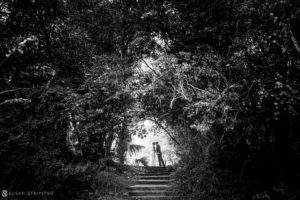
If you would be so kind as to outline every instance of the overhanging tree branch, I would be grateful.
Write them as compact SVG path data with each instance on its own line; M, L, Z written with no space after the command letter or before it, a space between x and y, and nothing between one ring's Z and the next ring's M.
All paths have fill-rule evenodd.
M148 119L156 124L165 131L170 138L178 145L180 146L180 144L172 135L165 127L154 118L153 119L149 118L151 119Z
M20 90L24 90L31 89L33 88L19 88L15 89L7 90L0 92L0 95L7 93L16 91Z
M148 68L164 82L166 83L166 85L170 86L175 90L176 90L175 86L168 81L166 80L162 77L160 77L162 76L151 67L149 65L142 57L142 60Z
M299 56L300 54L300 48L296 38L292 32L291 30L290 34L291 32L291 39L293 43L298 54Z

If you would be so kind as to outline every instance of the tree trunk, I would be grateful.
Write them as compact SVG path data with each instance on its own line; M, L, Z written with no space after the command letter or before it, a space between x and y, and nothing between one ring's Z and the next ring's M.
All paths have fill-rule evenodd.
M111 128L111 130L108 134L105 140L105 153L104 157L107 158L110 156L110 152L113 140L114 140L114 135L113 128Z
M289 169L289 154L290 150L289 139L290 132L289 121L288 116L284 114L280 116L279 120L275 121L273 125L274 131L273 130L275 142L274 143L274 166L276 171L275 172L275 178L277 178L277 180L281 180L286 178L287 173Z

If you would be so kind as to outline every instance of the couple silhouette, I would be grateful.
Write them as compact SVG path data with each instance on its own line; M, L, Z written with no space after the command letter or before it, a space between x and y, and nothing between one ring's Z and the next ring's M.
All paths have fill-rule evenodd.
M157 159L155 158L157 155L158 162L160 167L165 167L165 164L163 160L162 155L161 148L158 142L154 142L152 143L153 147L152 162L152 166L155 166L156 164L155 160Z

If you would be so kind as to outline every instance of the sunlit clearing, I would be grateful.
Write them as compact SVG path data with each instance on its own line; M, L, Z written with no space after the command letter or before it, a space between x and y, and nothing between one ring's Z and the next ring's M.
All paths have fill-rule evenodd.
M169 136L162 130L155 130L153 129L154 123L148 120L147 119L144 123L144 124L148 133L147 136L142 139L135 135L132 136L132 144L145 146L144 147L141 151L131 155L127 154L126 158L127 164L133 165L137 165L136 160L144 157L147 158L148 164L150 166L158 166L158 160L156 154L154 158L154 155L152 143L154 142L158 142L161 147L162 155L164 161L166 165L166 166L175 164L178 160L178 158L175 154L175 149L170 140Z

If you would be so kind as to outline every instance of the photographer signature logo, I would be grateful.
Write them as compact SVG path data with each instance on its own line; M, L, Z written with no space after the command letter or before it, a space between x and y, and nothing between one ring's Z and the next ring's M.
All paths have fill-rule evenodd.
M1 192L1 196L5 198L9 196L53 196L54 194L54 192L52 191L12 191L2 190Z
M4 197L4 198L8 196L8 194L7 190L2 190L1 195L2 193L2 197Z

